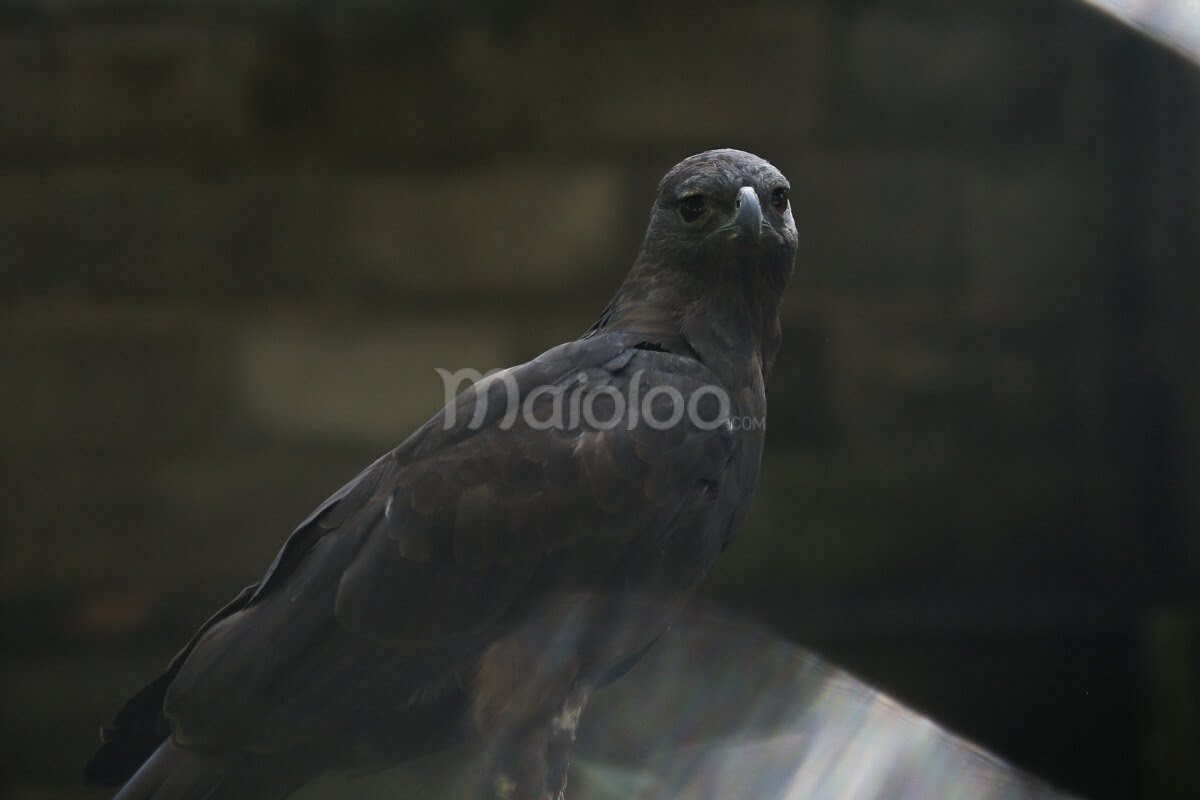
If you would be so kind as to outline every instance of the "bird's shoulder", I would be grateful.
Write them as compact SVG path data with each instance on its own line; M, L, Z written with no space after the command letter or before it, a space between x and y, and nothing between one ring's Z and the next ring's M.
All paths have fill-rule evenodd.
M621 553L634 538L662 533L683 510L712 492L738 450L737 438L730 426L715 418L720 409L713 376L694 359L661 350L635 338L612 336L565 345L463 392L453 418L437 417L423 439L399 447L389 463L364 482L368 494L351 493L315 524L332 535L352 541L353 555L340 577L335 616L344 628L372 639L413 642L432 632L445 638L488 628L521 594L540 563L575 550L593 555ZM433 626L413 611L426 606L415 601L444 597L456 616Z
M261 580L252 603L277 585L321 537L362 527L368 518L378 518L399 532L407 555L475 560L525 555L536 544L527 537L522 548L506 546L502 528L538 529L529 515L586 514L595 505L614 511L645 500L646 489L638 481L652 480L661 495L691 480L710 480L722 470L737 442L727 425L695 425L687 414L673 425L653 424L671 415L668 405L686 407L698 392L710 394L694 405L699 414L719 414L720 384L710 370L690 354L671 352L638 334L603 333L559 345L524 363L488 375L463 390L401 444L372 463L313 510L291 534ZM654 419L607 426L590 425L584 407L596 416L611 413L610 400L617 395L634 402L655 412ZM564 416L561 425L546 424L556 402Z

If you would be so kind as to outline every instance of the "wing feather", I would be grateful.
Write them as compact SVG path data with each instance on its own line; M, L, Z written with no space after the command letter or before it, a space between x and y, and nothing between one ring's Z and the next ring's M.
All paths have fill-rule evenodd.
M664 352L639 349L629 336L607 335L568 344L465 392L402 445L374 463L314 511L291 536L248 601L201 633L171 681L162 705L178 740L190 746L274 750L295 746L318 729L338 730L380 696L416 697L433 677L451 674L501 630L509 617L537 592L605 583L638 537L655 537L723 475L738 443L728 427L706 429L688 423L655 431L645 425L542 430L520 415L505 425L511 381L521 402L538 386L555 386L562 392L584 380L626 392L637 375L644 385L669 385L685 397L715 380L699 362ZM470 425L478 410L481 426ZM549 392L538 403L554 402Z

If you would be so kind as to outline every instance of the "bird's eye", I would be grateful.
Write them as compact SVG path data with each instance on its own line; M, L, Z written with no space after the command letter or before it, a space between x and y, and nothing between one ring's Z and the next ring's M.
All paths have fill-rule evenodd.
M772 193L771 202L774 208L781 214L787 211L789 203L789 189L784 187L778 187Z
M696 194L683 197L679 202L679 213L684 221L690 223L699 219L707 211L707 203L702 195Z

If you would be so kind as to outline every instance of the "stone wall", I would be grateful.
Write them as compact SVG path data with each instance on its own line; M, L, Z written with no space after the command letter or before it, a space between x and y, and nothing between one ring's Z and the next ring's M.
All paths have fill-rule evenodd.
M0 562L3 797L86 797L71 787L96 729L217 602L257 576L291 526L323 497L433 412L442 400L434 368L512 364L588 327L634 254L658 177L681 156L714 146L738 146L769 157L791 177L802 244L775 384L765 482L748 528L712 577L711 596L751 611L949 725L1068 787L1095 797L1170 796L1195 751L1197 686L1160 666L1193 663L1200 562L1200 332L1196 313L1200 169L1197 79L1188 66L1080 5L1029 0L704 4L615 2L587 10L540 2L354 2L9 0L0 6L0 465L8 490Z

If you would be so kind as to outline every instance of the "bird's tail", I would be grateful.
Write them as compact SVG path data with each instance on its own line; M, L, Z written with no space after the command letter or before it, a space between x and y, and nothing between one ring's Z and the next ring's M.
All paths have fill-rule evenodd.
M113 800L281 800L293 794L312 774L304 769L289 769L287 765L274 763L274 759L248 754L211 755L189 751L176 747L168 737L118 792Z

